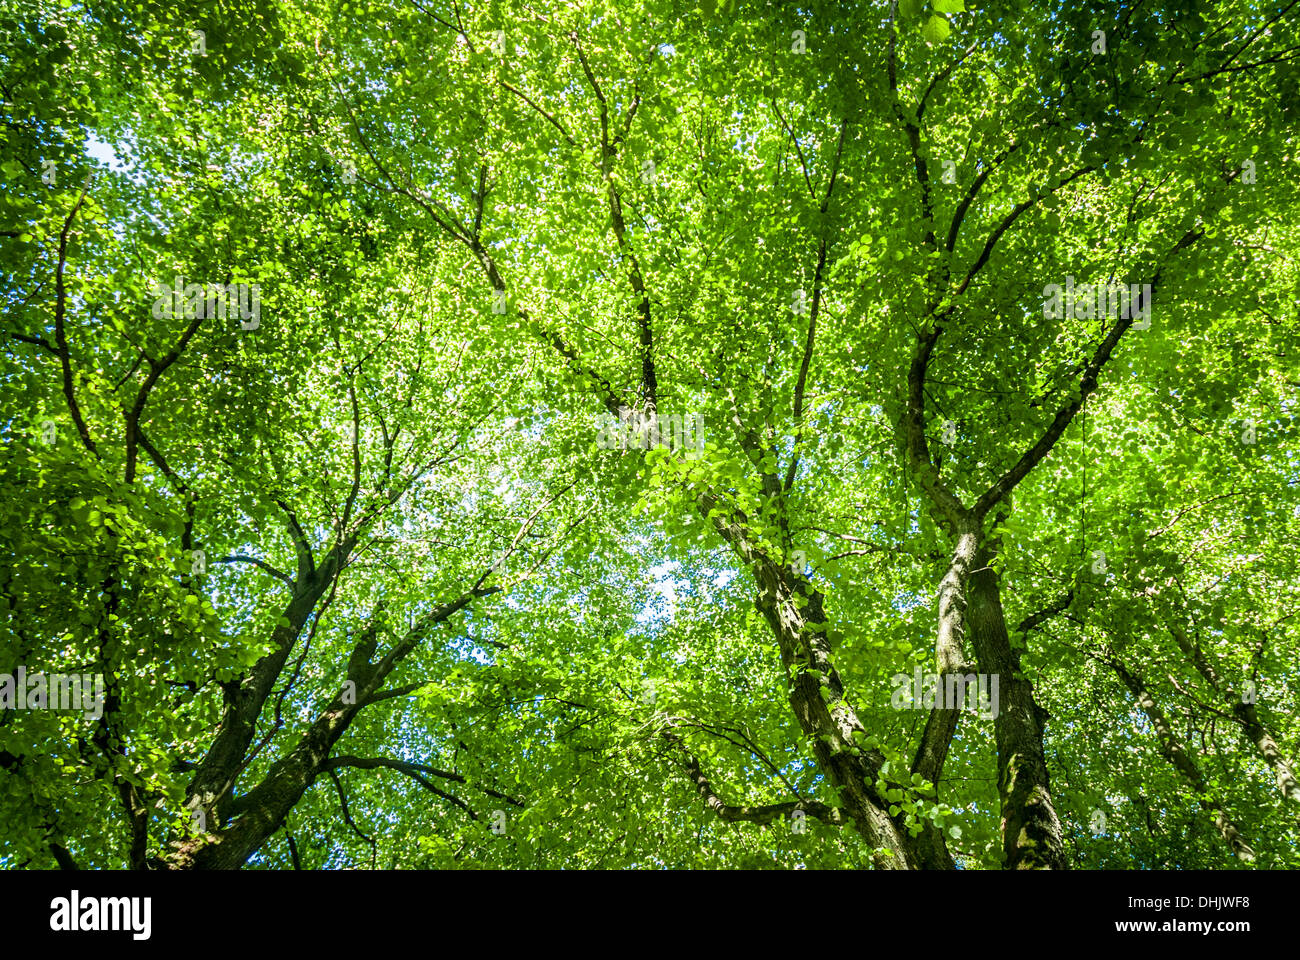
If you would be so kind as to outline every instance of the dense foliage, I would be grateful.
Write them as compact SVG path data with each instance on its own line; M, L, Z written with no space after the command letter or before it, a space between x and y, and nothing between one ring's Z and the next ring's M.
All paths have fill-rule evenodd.
M4 302L0 419L0 671L103 677L102 710L0 709L0 864L9 867L483 867L1300 868L1297 683L1300 678L1300 388L1299 3L1294 0L915 0L789 4L743 0L119 2L0 0L0 257ZM989 710L909 703L914 676L996 682ZM1148 292L1097 308L1084 284ZM246 301L216 312L212 284L238 288Z

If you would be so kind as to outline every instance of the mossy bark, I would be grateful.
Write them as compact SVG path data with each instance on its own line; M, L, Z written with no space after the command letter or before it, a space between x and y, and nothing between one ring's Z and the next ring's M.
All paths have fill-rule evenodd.
M993 724L998 756L998 782L1005 869L1067 869L1069 865L1062 827L1053 805L1043 741L1046 715L1035 701L1032 683L1021 671L1020 653L1011 646L1001 601L998 574L991 564L996 555L996 541L981 548L970 578L966 614L967 627L983 673L998 677L1000 704Z

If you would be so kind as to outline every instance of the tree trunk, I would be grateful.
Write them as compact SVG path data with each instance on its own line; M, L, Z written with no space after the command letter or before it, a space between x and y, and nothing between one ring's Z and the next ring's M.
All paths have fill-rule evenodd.
M932 852L908 835L900 817L897 822L887 814L887 805L875 786L883 758L877 751L867 751L852 740L854 732L866 732L844 695L843 685L831 660L823 598L805 579L758 551L750 538L743 517L712 514L718 506L717 498L703 493L697 501L700 512L753 571L757 586L756 606L766 619L778 643L787 680L788 699L803 732L809 737L817 763L839 792L845 812L861 835L873 845L873 862L878 869L915 869L936 864Z
M998 757L998 782L1001 805L1001 826L1005 869L1068 869L1069 864L1063 838L1063 831L1053 805L1043 742L1044 713L1035 702L1031 681L1020 672L1020 653L1011 647L1001 601L998 574L990 565L997 554L997 541L988 542L979 550L970 579L966 619L973 645L983 672L998 679L1000 702L994 726Z
M951 674L963 675L972 671L963 652L968 582L978 546L978 533L972 529L959 534L951 563L939 586L938 597L938 625L935 649L940 689L946 689L946 677ZM945 706L942 702L931 709L912 766L912 772L935 784L937 801L939 783L948 751L960 719L960 705ZM952 869L953 863L942 831L927 821L917 842L922 846L928 867Z

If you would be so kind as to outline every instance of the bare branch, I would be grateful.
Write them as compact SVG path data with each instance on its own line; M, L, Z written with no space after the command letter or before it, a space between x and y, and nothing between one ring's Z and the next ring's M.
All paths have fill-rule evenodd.
M214 563L227 563L244 562L253 564L287 585L292 589L295 582L286 574L280 571L265 561L257 558L244 555L233 555L213 560Z

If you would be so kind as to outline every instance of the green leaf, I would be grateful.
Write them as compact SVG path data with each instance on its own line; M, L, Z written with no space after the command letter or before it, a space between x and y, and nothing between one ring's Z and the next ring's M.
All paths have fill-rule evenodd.
M932 15L923 26L921 30L923 36L927 42L932 44L941 42L949 36L951 29L947 19L938 15Z

